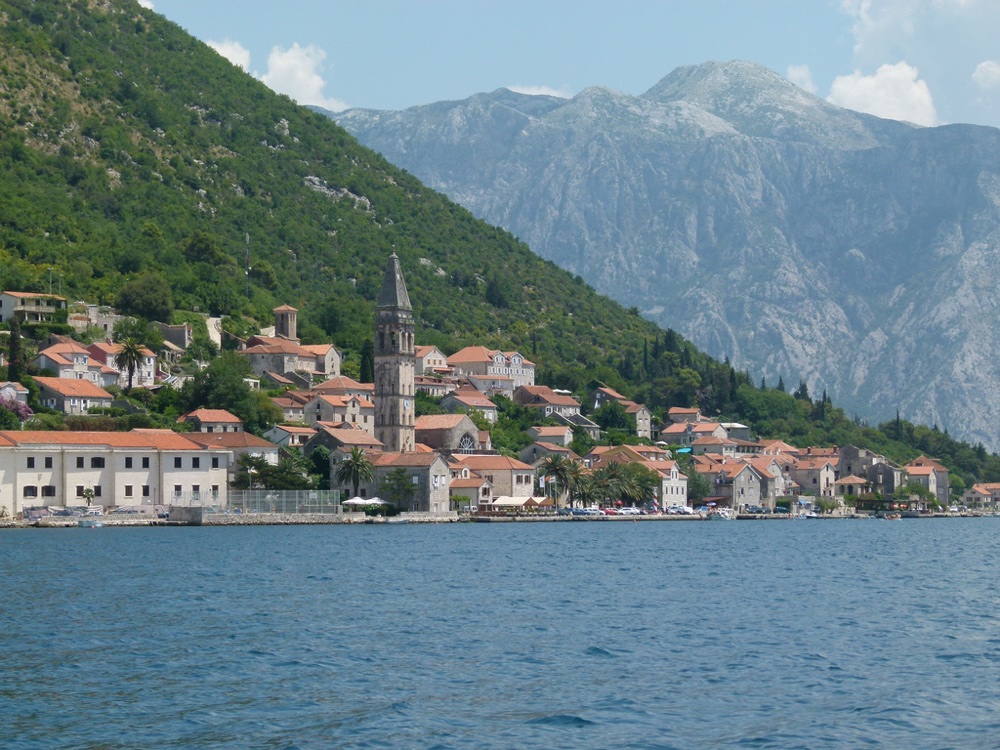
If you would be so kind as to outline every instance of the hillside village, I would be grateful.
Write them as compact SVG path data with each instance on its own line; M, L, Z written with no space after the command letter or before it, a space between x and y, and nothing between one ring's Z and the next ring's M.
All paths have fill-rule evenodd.
M138 429L128 432L8 430L0 433L0 509L9 516L36 505L224 505L249 466L278 466L282 455L329 456L329 487L362 504L395 487L400 511L435 514L557 510L575 505L683 513L696 504L713 513L728 509L731 513L924 511L952 506L947 467L925 456L901 466L878 454L851 446L801 447L753 435L749 425L708 419L696 408L677 404L658 420L647 407L596 381L583 398L535 382L536 364L521 353L471 345L450 354L414 342L412 311L396 254L387 263L375 324L375 383L362 383L341 373L341 355L332 344L303 345L297 335L297 309L285 304L274 310L274 328L231 342L249 366L248 386L280 393L269 398L282 417L261 436L250 434L241 419L223 409L199 408L178 417L178 430ZM109 337L86 345L70 336L50 335L40 342L31 363L40 407L74 417L111 410L124 390L175 388L183 381L170 368L191 342L190 326L156 324L164 340L159 353L142 346L130 362L121 361L123 344L109 340L120 316L93 306L71 317L59 295L7 291L0 294L0 319L32 325L64 319L78 331L97 328ZM536 415L526 433L530 442L514 456L493 448L491 430L500 417L499 403L511 403ZM970 508L996 505L1000 485L977 484L965 491L961 502ZM28 406L30 390L18 382L2 382L0 397L9 409ZM611 440L596 418L611 414L627 427L626 440ZM441 413L417 414L417 399L422 397ZM351 461L371 468L358 473Z
M689 513L696 504L707 513L852 513L953 508L947 467L924 456L901 466L878 454L852 446L802 447L754 435L749 425L708 419L696 408L677 404L658 420L647 407L598 382L582 397L535 383L536 364L521 353L470 345L449 355L434 346L416 345L411 306L397 256L390 256L377 306L373 384L341 374L341 355L333 345L302 345L297 335L297 309L284 304L274 310L274 327L231 343L249 368L248 387L267 390L279 419L261 435L252 435L240 418L222 408L199 408L177 417L177 430L140 428L124 432L27 430L0 431L0 511L9 516L35 506L227 506L233 489L256 489L254 481L288 457L325 462L329 488L363 506L382 502L388 493L400 511L425 514L547 512L583 505L613 513L626 511ZM123 362L123 344L109 340L120 318L113 311L91 307L71 318L65 300L57 295L8 291L0 295L2 321L41 325L62 317L78 331L97 328L109 338L86 345L70 336L53 335L41 340L31 362L39 407L71 417L111 412L124 393L181 386L170 366L191 343L190 326L157 325L164 338L160 352L139 346L139 356ZM491 433L506 403L533 415L518 454L493 447ZM967 507L996 506L1000 485L976 484L960 500ZM19 382L2 382L0 398L8 410L27 407L31 391ZM417 414L418 402L434 407L434 413Z

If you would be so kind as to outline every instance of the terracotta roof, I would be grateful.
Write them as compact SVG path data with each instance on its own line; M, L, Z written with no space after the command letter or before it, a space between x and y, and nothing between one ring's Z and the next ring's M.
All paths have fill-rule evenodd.
M240 424L242 420L226 410L222 409L216 409L200 408L187 413L178 418L177 422L185 422L195 420L204 423L227 423L231 424L235 423Z
M359 391L374 392L374 384L364 384L346 376L335 376L313 387L311 391L320 392L335 391L339 390L344 391Z
M34 380L44 387L64 397L74 397L93 398L112 399L112 395L89 380L48 377L35 377Z
M415 431L451 429L456 428L464 419L468 419L466 414L442 414L440 415L424 415L416 419L414 427Z
M4 291L3 294L17 298L42 298L53 299L61 301L65 301L65 299L57 295L44 293L23 292L11 291Z
M387 453L376 453L371 455L372 462L375 466L382 467L429 467L439 459L439 454L432 452L391 452Z
M462 479L464 478L451 479L448 486L452 489L463 489L470 488L479 489L485 484L489 484L489 480L481 477L471 477Z
M274 429L279 429L289 434L307 434L311 435L316 433L315 429L310 427L287 425L276 425Z
M500 455L478 455L474 454L464 455L455 454L450 459L458 465L468 466L472 471L493 470L509 470L534 471L533 467L516 459Z
M567 430L571 431L571 428L567 426L534 426L532 428L539 437L565 436Z
M258 448L278 450L278 446L271 442L246 432L208 433L195 432L186 434L186 437L196 444L209 448L235 449L240 448Z
M905 467L907 474L914 476L928 476L935 473L936 469L935 467L929 465L925 466L908 466Z
M122 344L107 342L95 342L87 349L95 348L103 352L107 355L116 356L122 348ZM140 350L144 357L155 357L154 353L143 345Z
M838 480L833 484L838 485L844 485L867 484L868 480L864 478L854 475L852 475L839 480Z
M492 401L479 391L459 391L451 392L446 398L453 399L471 407L484 408L497 408Z
M297 309L286 304L280 306L273 309L272 312L297 312Z
M328 427L324 425L321 429L344 445L357 446L364 446L376 448L381 448L384 444L365 430L346 428L338 428Z
M83 432L61 431L5 431L0 434L7 442L16 445L44 445L48 444L68 446L77 445L95 447L173 450L201 450L200 446L183 435L167 430L134 430L130 432Z
M331 351L334 348L332 344L306 344L304 345L300 345L302 349L316 356L325 357L327 353Z

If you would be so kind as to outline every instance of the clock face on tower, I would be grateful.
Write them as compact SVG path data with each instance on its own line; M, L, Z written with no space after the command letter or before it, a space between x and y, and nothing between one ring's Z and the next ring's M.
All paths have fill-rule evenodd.
M409 409L410 407L410 401L407 399L405 399L403 403L404 407L404 409Z

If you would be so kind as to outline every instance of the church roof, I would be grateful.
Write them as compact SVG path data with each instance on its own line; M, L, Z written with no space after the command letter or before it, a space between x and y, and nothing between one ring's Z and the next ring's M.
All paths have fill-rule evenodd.
M377 308L391 307L407 309L412 309L401 270L398 256L393 251L387 263L382 287L377 299Z

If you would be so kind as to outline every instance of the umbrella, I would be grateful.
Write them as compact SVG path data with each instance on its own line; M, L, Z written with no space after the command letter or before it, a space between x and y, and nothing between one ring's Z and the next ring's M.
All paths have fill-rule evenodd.
M706 503L706 506L711 507L713 507L717 505L717 503L713 502L710 502Z
M342 502L342 505L356 506L377 505L384 505L389 503L376 497L372 498L366 498L356 497Z

